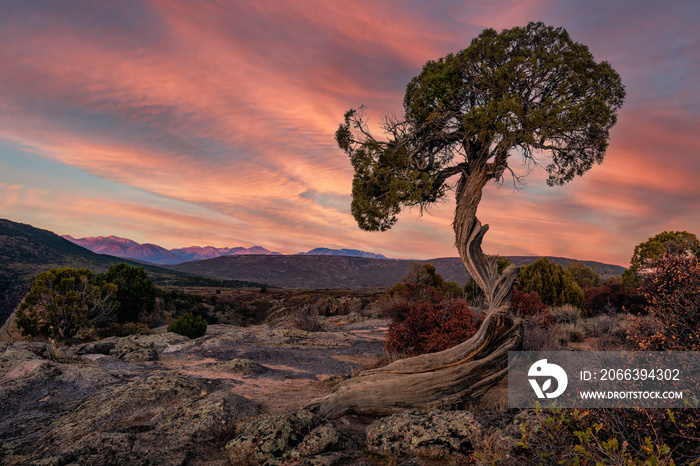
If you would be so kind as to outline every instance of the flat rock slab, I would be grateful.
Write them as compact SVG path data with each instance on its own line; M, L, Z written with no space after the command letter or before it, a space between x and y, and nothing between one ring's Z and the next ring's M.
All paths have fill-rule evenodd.
M60 348L41 342L1 342L0 347L0 448L0 464L227 464L229 460L224 445L238 434L239 423L262 412L274 415L301 407L313 399L327 394L330 389L318 381L353 370L384 355L383 340L386 321L378 320L369 324L353 323L350 329L339 323L324 333L266 326L242 327L211 325L203 337L192 339L157 329L151 334L109 338L96 342ZM325 444L335 436L332 427L325 427L307 439L300 452L307 454L333 449Z

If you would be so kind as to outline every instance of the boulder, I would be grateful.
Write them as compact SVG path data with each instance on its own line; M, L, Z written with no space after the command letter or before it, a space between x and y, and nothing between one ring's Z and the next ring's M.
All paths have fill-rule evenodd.
M460 457L470 454L473 450L474 439L481 432L481 425L474 419L472 414L464 411L444 411L440 410L420 411L413 410L399 413L377 420L368 427L366 439L367 449L371 452L385 456L415 456L442 459Z
M92 354L99 354L110 355L127 362L139 362L154 361L159 359L159 353L163 353L167 348L175 346L189 340L189 338L169 332L167 333L159 333L151 335L131 335L124 337L110 337L98 341L82 344L76 347L74 351L77 355Z
M98 354L109 355L111 351L115 349L117 344L118 338L114 337L104 339L100 340L79 345L80 346L75 347L74 352L76 355L93 354Z
M268 371L269 369L262 365L250 359L246 359L233 359L226 362L212 365L212 368L218 371L237 373L248 376L260 374Z
M346 440L337 428L330 422L322 422L320 418L306 410L300 410L274 415L263 415L248 422L241 433L227 444L226 448L232 465L247 464L281 464L296 463L297 459L322 454L336 449Z
M7 319L0 329L0 341L11 343L22 340L21 333L16 323L16 312L13 312Z
M128 340L124 341L120 341L115 348L111 350L109 354L116 357L121 360L128 362L142 362L158 360L158 355L152 342L150 343L137 340Z
M38 367L48 362L50 352L48 343L30 342L17 342L13 344L3 343L3 347L0 350L0 382L11 380L28 375Z

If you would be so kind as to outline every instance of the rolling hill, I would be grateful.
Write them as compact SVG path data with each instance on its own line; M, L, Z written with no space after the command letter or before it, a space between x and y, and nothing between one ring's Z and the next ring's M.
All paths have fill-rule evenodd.
M405 260L326 255L320 256L296 255L285 255L281 256L230 256L185 263L167 267L176 270L216 278L255 281L286 288L334 288L338 289L362 287L390 287L403 279L411 261ZM433 264L445 280L453 280L463 285L470 280L460 258L437 258L418 262ZM582 261L602 276L618 275L622 273L623 267L590 261ZM524 265L534 262L538 257L528 256L511 256L509 260L519 265ZM565 267L572 259L564 258L549 258Z

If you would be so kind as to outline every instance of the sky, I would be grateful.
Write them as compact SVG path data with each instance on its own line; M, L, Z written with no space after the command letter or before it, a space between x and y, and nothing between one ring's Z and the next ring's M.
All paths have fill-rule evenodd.
M361 249L397 258L425 259L457 255L452 228L454 201L451 197L421 216L417 209L403 211L396 226L385 232L361 232L350 213L352 166L333 138L346 110L364 105L371 122L380 122L383 115L400 112L406 85L426 62L463 49L485 28L500 30L537 21L566 29L574 40L587 45L597 61L608 61L620 75L627 92L604 162L563 187L546 187L544 169L533 172L522 189L514 190L512 183L486 186L477 217L491 227L482 245L489 254L559 256L628 266L635 245L664 230L685 230L700 235L700 27L700 2L675 0L472 0L450 1L400 0L326 0L192 1L187 0L31 1L0 0L0 217L75 237L115 235L170 248L196 245L226 247L259 245L289 255L317 247Z

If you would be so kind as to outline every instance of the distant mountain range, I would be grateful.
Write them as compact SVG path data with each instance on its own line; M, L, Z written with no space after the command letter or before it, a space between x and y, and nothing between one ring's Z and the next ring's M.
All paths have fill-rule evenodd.
M336 249L320 248L316 248L306 252L301 252L297 255L310 255L321 256L325 255L344 256L359 257L368 258L383 259L387 259L385 255L367 252L358 250L350 249Z
M278 252L274 252L260 246L224 248L192 246L184 248L166 249L160 246L148 243L140 244L130 239L113 236L106 236L75 238L69 235L63 235L64 239L81 246L97 254L104 254L157 264L165 264L169 265L233 255L282 255ZM370 258L385 259L384 255L350 249L338 249L316 248L306 252L302 252L298 255L324 255L347 256Z
M140 244L130 239L113 236L104 236L80 238L74 238L69 235L63 235L64 238L93 252L100 254L106 254L118 257L159 264L174 264L231 255L280 255L280 252L274 252L259 246L254 246L250 248L239 247L229 248L218 248L210 246L203 247L197 246L178 248L168 250L158 245L148 243Z

